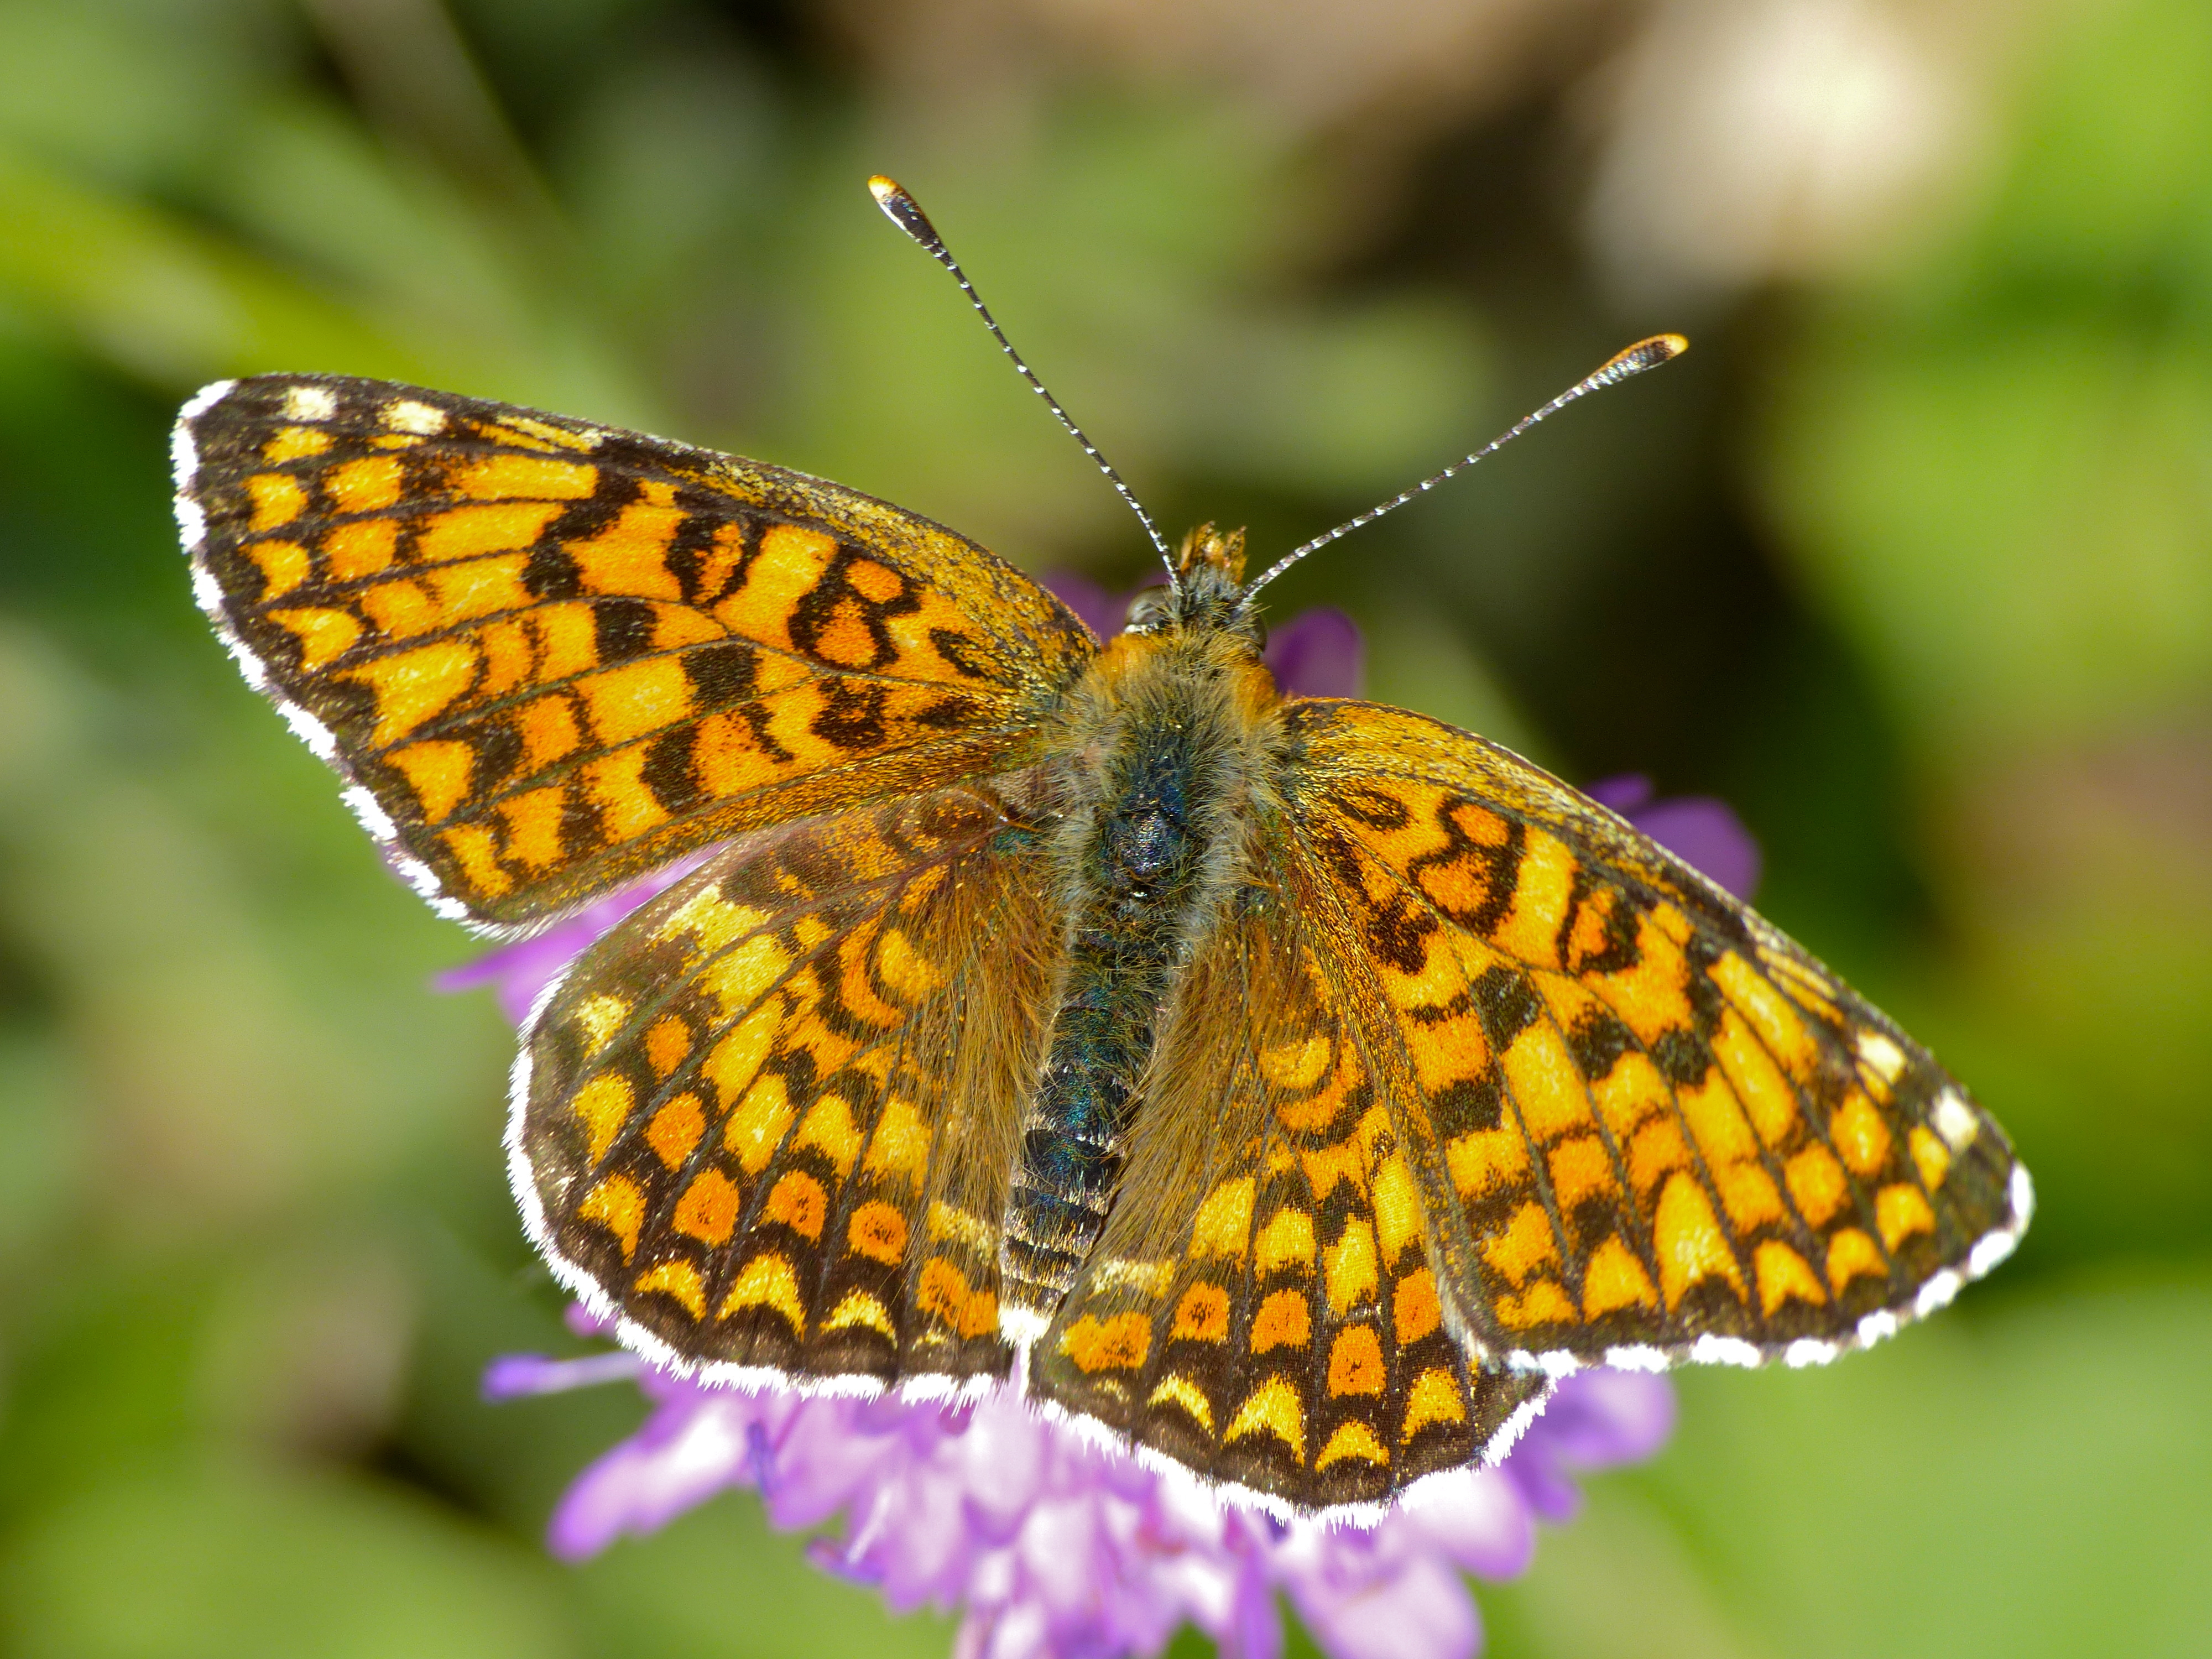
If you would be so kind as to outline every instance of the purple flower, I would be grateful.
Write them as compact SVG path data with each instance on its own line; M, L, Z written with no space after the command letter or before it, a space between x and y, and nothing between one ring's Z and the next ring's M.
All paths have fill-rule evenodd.
M1538 1521L1565 1522L1577 1508L1577 1475L1651 1455L1672 1430L1674 1395L1662 1377L1595 1370L1567 1378L1502 1466L1431 1477L1370 1527L1285 1518L1230 1501L1180 1468L1152 1464L1031 1411L1010 1387L951 1403L889 1395L871 1399L702 1387L622 1352L564 1359L508 1355L487 1370L484 1392L497 1400L632 1379L653 1407L644 1426L587 1468L560 1501L549 1528L549 1547L567 1559L592 1556L625 1535L643 1535L728 1487L754 1489L779 1529L821 1530L808 1552L820 1568L875 1588L896 1612L929 1605L961 1613L957 1659L1154 1655L1188 1622L1238 1659L1275 1659L1283 1651L1282 1597L1334 1659L1468 1659L1480 1645L1480 1617L1463 1575L1502 1580L1526 1569ZM611 895L553 929L441 977L442 989L495 984L504 1010L517 1021L578 951L703 855ZM1758 871L1758 848L1723 804L1711 800L1654 801L1646 780L1608 779L1590 792L1733 890L1747 894ZM1317 609L1274 631L1267 658L1285 692L1357 696L1364 647L1356 627L1341 611ZM1102 636L1120 631L1125 602L1082 577L1057 576L1047 583ZM578 1335L603 1334L587 1314L571 1310Z
M1127 603L1133 594L1117 594L1077 572L1054 572L1041 579L1042 584L1071 609L1101 639L1109 639L1121 631Z
M502 1012L517 1026L524 1022L539 994L590 945L631 912L698 866L707 854L703 850L672 862L604 896L546 929L435 976L432 982L437 990L454 993L491 984Z
M1262 656L1285 695L1327 697L1357 697L1364 684L1364 646L1357 625L1347 614L1332 607L1318 607L1301 612L1272 632ZM1097 635L1108 639L1121 631L1132 593L1115 594L1084 575L1057 571L1043 578L1043 585L1070 607Z
M1631 774L1605 779L1585 786L1585 793L1615 812L1740 899L1748 900L1755 891L1761 871L1760 848L1733 811L1719 799L1696 796L1653 799L1653 786L1645 775Z
M1222 1503L1193 1475L1146 1465L1033 1413L1009 1389L954 1405L887 1396L869 1400L703 1388L622 1355L562 1361L515 1357L498 1363L486 1389L498 1399L599 1382L623 1362L655 1407L645 1427L587 1468L561 1502L550 1526L550 1547L569 1559L592 1555L626 1534L647 1534L726 1487L755 1489L777 1528L807 1529L844 1517L810 1547L817 1566L877 1589L895 1612L930 1605L964 1614L957 1654L983 1659L1157 1653L1182 1623L1195 1625L1230 1655L1272 1659L1282 1651L1279 1591L1335 1659L1466 1659L1480 1644L1479 1617L1461 1574L1504 1579L1528 1565L1536 1518L1565 1519L1576 1504L1571 1475L1650 1455L1671 1429L1674 1396L1662 1378L1597 1371L1570 1377L1503 1468L1433 1477L1372 1528L1343 1527Z

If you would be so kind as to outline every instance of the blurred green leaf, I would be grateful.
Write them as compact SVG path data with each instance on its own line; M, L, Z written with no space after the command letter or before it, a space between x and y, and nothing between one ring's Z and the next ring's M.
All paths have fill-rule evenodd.
M45 167L23 153L0 150L0 217L10 228L0 243L0 295L52 323L101 357L162 386L191 386L223 373L256 372L308 363L344 362L362 372L419 380L421 361L341 305L156 209Z
M2203 94L2212 80L2212 13L2193 0L2127 0L2065 12L2027 92L2010 180L1989 224L1971 246L1982 263L1978 276L2120 310L2133 310L2159 289L2178 307L2205 320L2212 275L2212 103Z
M2212 1059L2212 987L2201 943L2212 924L2202 719L2212 699L2212 319L2204 307L2212 212L2212 15L2185 0L2135 0L2069 16L2019 94L2010 172L1985 222L1916 270L1816 311L1770 411L1762 486L1811 586L1858 652L1922 777L1921 821L1911 825L1950 937L1917 956L1899 955L1895 1007L1984 1093L2048 1178L2052 1210L2030 1252L2202 1241L2212 1212L2212 1127L2200 1080Z
M324 1659L554 1659L579 1650L562 1624L556 1570L512 1544L457 1522L427 1503L364 1481L213 1464L120 1480L87 1493L25 1528L0 1565L15 1651L34 1659L282 1659L312 1652Z
M1800 551L1873 662L1902 717L1929 739L1961 750L2017 745L2106 730L2212 690L2212 357L2176 340L2163 349L2087 321L2007 331L1975 328L1948 338L1865 335L1863 325L1834 324L1801 362L1777 424L1769 486Z
M579 1570L579 1589L599 1650L612 1658L651 1659L676 1652L710 1659L774 1659L812 1653L869 1655L873 1659L933 1659L949 1651L952 1626L945 1618L925 1612L895 1619L872 1589L842 1582L804 1565L804 1538L769 1531L756 1499L748 1494L720 1498L683 1517L649 1540L622 1543Z
M4 0L0 11L0 133L32 153L120 188L172 185L221 150L228 134L234 88L279 68L293 43L281 11L275 5L232 0Z
M2115 1275L1994 1310L1972 1308L1869 1353L1810 1371L1686 1374L1676 1441L1650 1470L1608 1478L1622 1492L1597 1498L1596 1525L1542 1539L1528 1583L1494 1595L1525 1633L1531 1658L1631 1652L1964 1658L2124 1653L2154 1659L2198 1653L2212 1621L2212 1421L2203 1408L2212 1352L2212 1279Z

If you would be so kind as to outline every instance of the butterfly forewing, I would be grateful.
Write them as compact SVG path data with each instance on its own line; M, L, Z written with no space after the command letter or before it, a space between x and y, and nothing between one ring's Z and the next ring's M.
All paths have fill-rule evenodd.
M1546 1380L1474 1370L1443 1317L1419 1195L1358 1011L1320 969L1299 915L1305 905L1290 870L1241 899L1191 963L1150 1072L1124 1183L1096 1253L1032 1359L1032 1390L1106 1423L1206 1475L1307 1508L1381 1502L1421 1476L1501 1449L1547 1392Z
M877 1379L1003 1373L1011 1356L997 1334L997 1240L1022 1103L1034 1080L1048 987L1060 942L1044 900L1039 860L1001 795L981 787L934 793L769 832L727 848L611 933L580 959L526 1032L510 1139L533 1231L562 1275L597 1308L623 1316L630 1337L683 1364Z
M1009 764L1030 740L1036 713L1091 655L1094 641L1059 602L981 548L919 517L824 481L648 437L417 388L342 377L267 376L209 388L179 423L179 502L202 598L249 671L325 755L356 781L356 805L420 886L452 911L495 924L526 925L683 852L757 827L926 788Z
M1291 820L1338 927L1330 970L1374 986L1414 1083L1407 1124L1444 1275L1482 1351L1518 1365L1816 1358L1884 1334L2000 1260L2026 1223L2029 1188L2002 1130L1918 1046L1771 927L1626 825L1504 750L1423 718L1371 704L1310 702L1287 711L1300 759L1290 775Z

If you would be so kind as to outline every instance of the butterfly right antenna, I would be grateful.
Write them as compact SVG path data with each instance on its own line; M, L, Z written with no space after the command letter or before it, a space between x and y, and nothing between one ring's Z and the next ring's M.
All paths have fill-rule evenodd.
M1175 556L1148 514L1122 478L1074 422L1015 349L926 215L908 191L886 176L876 175L868 179L869 189L885 214L953 276L971 305L1015 368L1091 459L1139 520L1166 567L1171 587L1181 588Z
M1249 608L1258 591L1312 552L1400 507L1489 456L1540 422L1590 392L1613 385L1668 361L1688 349L1686 337L1671 333L1650 337L1619 352L1576 385L1524 417L1486 445L1384 502L1293 550L1247 586L1238 611Z

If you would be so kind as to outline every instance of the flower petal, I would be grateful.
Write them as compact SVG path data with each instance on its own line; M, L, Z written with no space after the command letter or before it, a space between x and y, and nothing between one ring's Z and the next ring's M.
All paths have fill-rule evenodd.
M1732 809L1717 797L1691 796L1655 799L1650 779L1638 773L1607 777L1584 786L1583 793L1615 812L1740 899L1749 900L1756 889L1763 865L1758 843Z
M1463 1570L1498 1581L1516 1577L1528 1567L1534 1546L1533 1519L1509 1478L1497 1470L1475 1472L1471 1478L1433 1480L1420 1485L1377 1528L1389 1553L1399 1555L1432 1553L1449 1559Z
M568 1359L556 1359L537 1355L520 1354L500 1357L488 1367L480 1384L484 1400L495 1402L522 1397L566 1391L619 1380L635 1380L645 1363L636 1355L619 1351Z
M1479 1645L1481 1630L1474 1605L1463 1580L1448 1565L1432 1559L1416 1559L1390 1576L1346 1590L1321 1579L1293 1581L1289 1588L1301 1619L1334 1659L1469 1659Z
M1558 1522L1570 1519L1579 1508L1580 1494L1571 1477L1575 1474L1639 1460L1656 1450L1672 1431L1675 1409L1673 1387L1664 1377L1647 1373L1597 1370L1579 1373L1563 1381L1543 1414L1531 1427L1503 1468L1537 1517Z
M1629 815L1636 826L1738 898L1747 900L1756 890L1762 867L1761 850L1733 810L1723 802L1711 797L1680 797L1657 801Z
M1040 578L1041 585L1059 598L1102 640L1109 639L1122 630L1128 596L1114 592L1078 572L1054 570Z
M624 1534L647 1534L729 1486L747 1484L743 1425L737 1414L712 1407L683 1413L659 1437L652 1437L653 1425L603 1456L585 1470L558 1504L549 1528L549 1546L554 1554L574 1561L597 1553Z
M1264 658L1284 695L1346 698L1360 696L1364 686L1364 645L1359 629L1351 617L1334 607L1317 607L1299 613L1271 634Z
M585 1471L559 1506L549 1533L553 1551L571 1559L595 1553L623 1534L648 1532L726 1487L757 1486L774 1526L799 1530L843 1515L843 1534L817 1537L807 1552L818 1568L873 1586L896 1612L933 1603L965 1614L957 1652L981 1656L1156 1655L1186 1621L1208 1634L1230 1659L1279 1659L1285 1639L1275 1597L1286 1591L1331 1659L1467 1659L1480 1640L1480 1621L1461 1572L1508 1577L1527 1566L1535 1516L1564 1516L1575 1506L1574 1473L1649 1455L1672 1427L1673 1397L1663 1378L1601 1370L1568 1378L1502 1471L1467 1470L1425 1481L1409 1501L1370 1529L1291 1520L1227 1503L1197 1478L1103 1448L1003 1389L955 1405L887 1395L867 1400L709 1389L645 1366L635 1374L655 1410L638 1432ZM519 1356L495 1366L486 1382L505 1395L562 1386L637 1362L622 1354L565 1361Z
M707 854L702 852L670 864L599 900L550 928L434 976L431 983L441 992L458 992L492 984L503 1013L513 1024L522 1025L544 988L559 976L574 959L623 918L696 866Z

